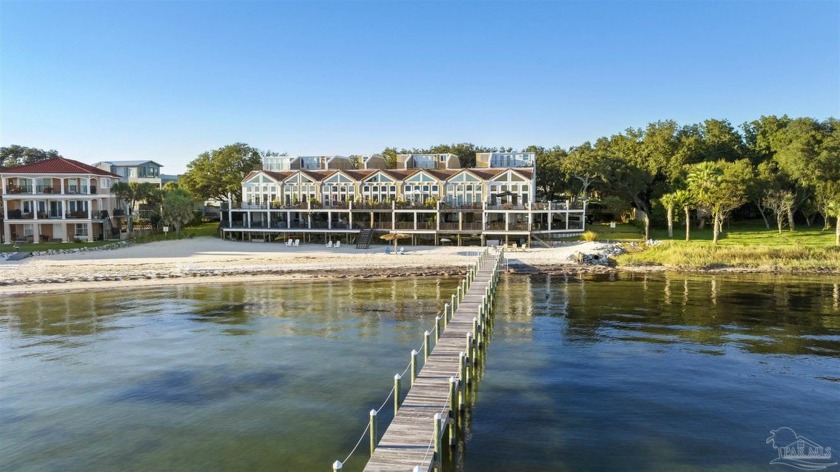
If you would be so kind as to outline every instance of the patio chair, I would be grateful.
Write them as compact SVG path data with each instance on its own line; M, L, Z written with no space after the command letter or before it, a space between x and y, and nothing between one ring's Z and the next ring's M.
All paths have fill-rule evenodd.
M300 240L295 238L293 246L298 247L300 242Z
M391 250L390 246L387 246L384 251L386 255L390 255L391 254Z
M333 247L333 243L331 239L326 245L327 248L331 248Z
M404 247L400 247L398 253L400 255L404 255L405 253L405 249Z
M293 245L293 241L294 240L290 239L286 241L286 246L290 246L289 247Z
M336 241L334 247L336 248L340 248L341 244L340 241Z

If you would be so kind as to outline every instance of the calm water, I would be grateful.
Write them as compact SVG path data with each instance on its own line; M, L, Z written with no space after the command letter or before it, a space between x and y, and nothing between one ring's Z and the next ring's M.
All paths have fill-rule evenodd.
M393 374L402 371L456 280L407 279L379 281L347 281L199 286L0 299L0 470L329 470L332 461L346 457L366 424L368 410L378 407L391 387ZM466 442L448 468L463 470L786 470L767 463L778 454L765 442L771 430L786 426L814 441L840 452L840 279L670 277L659 275L608 280L581 280L542 276L507 276L500 287L497 317L476 404L470 414ZM366 460L365 443L345 470L358 470Z

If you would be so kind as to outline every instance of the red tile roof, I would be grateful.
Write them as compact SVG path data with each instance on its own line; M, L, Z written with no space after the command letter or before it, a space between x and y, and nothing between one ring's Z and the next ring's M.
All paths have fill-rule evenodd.
M77 161L65 158L54 158L33 163L4 170L4 173L25 174L92 174L116 178L120 178L120 176L96 167Z

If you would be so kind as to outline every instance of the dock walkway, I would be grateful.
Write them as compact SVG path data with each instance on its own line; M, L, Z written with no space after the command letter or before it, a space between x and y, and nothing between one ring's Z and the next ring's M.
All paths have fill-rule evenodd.
M450 378L459 376L462 366L462 353L467 352L468 333L474 333L474 318L482 316L482 305L486 304L483 312L489 312L492 293L503 253L485 252L468 288L459 303L400 407L398 412L382 437L364 470L372 472L385 471L430 471L435 460L434 444L435 438L435 415L441 412L443 419L441 429L446 430L447 420L455 412L450 412L451 399Z

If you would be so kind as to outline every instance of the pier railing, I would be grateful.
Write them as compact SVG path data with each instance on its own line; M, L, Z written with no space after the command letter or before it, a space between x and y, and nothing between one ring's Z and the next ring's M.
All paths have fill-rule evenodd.
M478 260L471 266L442 310L435 318L435 323L431 330L424 331L424 340L420 348L411 351L409 362L404 371L395 375L392 389L378 409L370 410L368 424L351 451L344 460L333 462L333 471L340 471L358 449L365 437L369 438L371 460L378 446L377 416L393 398L394 417L391 426L396 422L401 408L400 395L403 380L408 373L410 381L409 395L404 399L407 403L417 381L420 367L418 358L422 350L423 368L428 365L433 348L437 348L442 336L446 333L450 349L438 356L452 368L448 380L448 391L437 386L435 393L439 394L441 405L429 419L434 424L421 427L425 431L432 425L432 434L428 438L428 443L421 438L424 446L422 458L418 458L415 470L427 470L433 463L440 463L443 437L449 428L449 444L454 446L459 413L465 411L467 404L468 387L472 386L479 362L490 336L491 314L497 286L504 259L503 249L496 253L491 253L488 247L478 253ZM464 310L458 312L470 292L470 300L466 310L475 313L470 326L468 315ZM464 350L451 349L453 343L461 344L454 337L465 339ZM485 284L484 288L474 287L473 283L480 274ZM458 314L458 328L451 332L446 330Z

